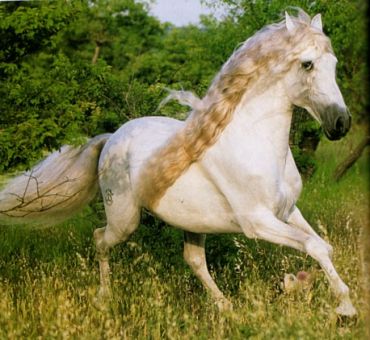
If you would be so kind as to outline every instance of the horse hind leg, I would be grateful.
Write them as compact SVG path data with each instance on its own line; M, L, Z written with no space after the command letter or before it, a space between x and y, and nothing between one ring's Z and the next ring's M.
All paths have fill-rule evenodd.
M116 245L127 240L132 233L136 230L139 223L140 215L140 208L135 202L131 194L121 198L116 197L113 203L107 204L105 201L105 206L107 217L107 225L103 228L99 228L94 231L94 237L95 241L97 258L99 262L100 278L100 286L96 302L98 306L107 299L111 297L110 273L109 262L109 249Z
M109 247L104 239L104 235L105 233L106 227L102 228L99 228L94 231L94 235L96 250L96 256L99 262L100 283L100 287L98 295L98 300L106 299L106 298L111 296L110 281L109 277L110 273L109 260Z
M184 258L195 274L200 280L204 286L212 296L215 300L218 307L220 311L227 310L231 310L232 306L231 302L226 299L222 292L221 292L212 278L207 268L205 252L205 234L199 234L188 232L184 232Z

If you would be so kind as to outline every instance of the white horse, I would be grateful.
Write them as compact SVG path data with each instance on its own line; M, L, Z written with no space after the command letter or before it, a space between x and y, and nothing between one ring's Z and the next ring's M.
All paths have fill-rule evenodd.
M12 181L0 194L0 223L23 223L27 221L51 222L66 218L94 197L98 189L98 182L104 198L107 226L94 231L99 262L101 283L99 296L110 295L108 251L111 247L128 239L138 226L141 209L145 207L163 220L185 231L184 258L207 289L221 309L232 306L218 288L207 270L204 246L206 233L243 233L249 238L257 238L297 249L310 255L320 264L340 302L337 313L350 316L356 313L349 296L349 289L336 272L331 260L332 247L315 232L302 216L296 205L302 183L288 144L293 105L305 108L322 126L328 139L341 139L350 128L350 116L335 79L336 59L329 40L322 31L321 15L317 15L312 19L301 10L296 18L286 14L284 21L267 26L250 38L233 53L214 80L205 97L201 100L187 92L173 92L171 96L192 107L192 112L185 122L163 117L145 117L128 122L112 135L98 136L81 148L65 147L50 156L30 171Z

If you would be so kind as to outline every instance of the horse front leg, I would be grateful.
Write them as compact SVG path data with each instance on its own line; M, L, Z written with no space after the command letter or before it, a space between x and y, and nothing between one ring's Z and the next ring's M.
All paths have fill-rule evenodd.
M336 310L338 314L343 315L347 315L351 316L357 313L349 297L349 289L343 282L337 273L332 262L333 249L332 246L319 236L304 218L299 209L296 206L293 212L288 219L288 223L306 232L312 236L316 242L320 243L326 250L326 252L320 251L316 244L311 242L311 248L315 247L316 249L311 249L310 252L316 253L315 257L313 256L320 264L322 268L325 272L334 287L338 287L335 291L340 300L340 304Z
M336 310L337 313L344 316L352 316L357 313L349 297L349 288L342 280L338 274L331 260L328 248L315 235L297 227L283 222L278 219L270 212L265 210L250 216L241 225L246 235L254 235L254 237L268 241L273 243L291 247L301 251L305 252L316 260L324 271L328 279L332 289L340 302L339 306Z
M207 268L205 252L205 240L206 236L203 234L199 234L188 232L184 232L184 258L195 274L200 280L204 286L211 295L215 300L216 304L220 311L228 310L232 310L232 305L230 301L226 299L222 292L221 292L212 278Z

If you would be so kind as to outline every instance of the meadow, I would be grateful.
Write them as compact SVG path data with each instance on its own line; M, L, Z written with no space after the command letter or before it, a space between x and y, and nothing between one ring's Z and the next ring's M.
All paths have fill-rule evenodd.
M80 214L64 224L43 228L24 226L4 226L0 228L0 339L209 339L365 339L367 291L363 271L364 228L368 225L368 164L365 154L337 184L331 177L337 164L344 159L366 132L356 126L342 142L322 141L316 153L318 167L313 176L306 181L299 205L305 216L318 232L334 246L334 262L339 273L351 289L351 297L360 314L354 320L339 320L334 312L336 301L329 289L324 275L314 260L293 250L259 241L246 239L242 236L228 235L209 236L207 244L208 266L218 285L235 306L232 312L220 313L208 297L204 289L182 259L182 232L171 228L147 214L143 214L142 225L128 242L115 247L111 253L113 299L104 311L96 309L93 301L98 288L99 275L92 236L93 229L105 225L101 201L97 200ZM295 273L301 269L314 274L314 283L310 290L287 294L281 285L285 273Z

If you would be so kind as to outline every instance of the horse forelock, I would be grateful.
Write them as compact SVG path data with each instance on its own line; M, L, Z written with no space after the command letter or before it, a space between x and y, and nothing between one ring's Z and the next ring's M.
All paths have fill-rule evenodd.
M284 21L266 26L244 42L231 56L223 66L214 79L204 98L200 102L186 121L185 126L169 139L167 144L158 150L148 161L142 172L140 194L144 206L152 208L157 204L166 191L187 168L194 162L200 159L207 149L212 146L232 119L232 114L246 92L252 90L259 84L266 84L266 76L270 84L279 79L287 72L303 50L311 45L319 48L323 51L331 51L330 41L324 34L311 28L309 16L302 11L293 20L296 27L294 34L288 32Z

